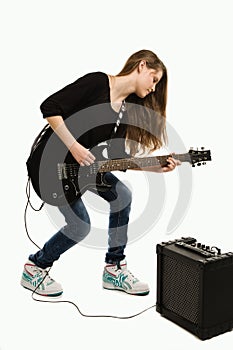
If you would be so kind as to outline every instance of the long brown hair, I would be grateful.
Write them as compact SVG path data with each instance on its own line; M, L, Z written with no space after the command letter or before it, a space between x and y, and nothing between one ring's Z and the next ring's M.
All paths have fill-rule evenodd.
M166 122L167 87L167 70L165 66L155 53L149 50L141 50L131 55L126 62L123 68L116 76L124 76L129 74L137 68L142 60L145 60L147 67L156 70L162 70L163 74L160 80L156 86L155 92L150 93L144 98L140 98L135 94L131 94L126 98L128 119L129 119L127 130L127 142L131 154L134 155L141 149L143 153L147 149L153 151L161 147L162 145L167 143Z

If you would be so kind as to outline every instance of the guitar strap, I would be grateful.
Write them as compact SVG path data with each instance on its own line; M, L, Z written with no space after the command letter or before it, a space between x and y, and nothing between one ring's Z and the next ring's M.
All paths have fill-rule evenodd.
M119 126L122 118L123 118L124 113L126 110L126 105L125 100L123 100L119 112L118 117L116 121L115 125L110 136L110 137L107 148L108 152L111 146L113 137L116 133Z
M32 144L30 155L33 153L36 148L42 137L45 133L48 128L49 128L49 124L46 124L44 127L37 136L33 143L33 146Z

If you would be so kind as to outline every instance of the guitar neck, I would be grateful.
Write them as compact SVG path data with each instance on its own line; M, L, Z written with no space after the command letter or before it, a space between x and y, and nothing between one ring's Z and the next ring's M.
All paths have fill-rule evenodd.
M165 155L163 156L157 156L141 158L133 158L118 159L102 161L98 161L98 172L102 172L118 170L123 170L147 167L163 165L166 165L167 161L167 159L172 155ZM177 154L173 157L178 160L182 162L189 162L190 164L190 157L189 153L184 153L186 154Z
M96 175L99 173L109 172L117 170L125 170L130 169L143 168L155 166L165 166L167 163L167 159L172 155L168 154L168 155L139 158L133 158L135 157L117 159L109 160L105 160L97 161L87 167L82 167L82 173L87 176L91 176ZM199 151L190 149L188 153L181 154L177 154L173 155L173 158L178 160L181 162L186 162L190 163L194 167L197 162L198 166L202 164L206 164L206 161L211 161L211 154L209 150L203 150ZM57 163L57 173L60 180L74 177L79 176L79 169L80 167L78 163L72 163Z

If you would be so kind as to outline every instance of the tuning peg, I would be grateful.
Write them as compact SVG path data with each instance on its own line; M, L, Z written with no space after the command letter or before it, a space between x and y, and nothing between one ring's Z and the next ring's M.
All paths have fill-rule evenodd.
M197 162L197 166L201 166L201 165L200 161L198 164Z
M206 165L206 162L203 162L202 165Z
M201 150L204 150L205 148L206 147L201 147Z
M192 167L195 167L195 164L192 164Z

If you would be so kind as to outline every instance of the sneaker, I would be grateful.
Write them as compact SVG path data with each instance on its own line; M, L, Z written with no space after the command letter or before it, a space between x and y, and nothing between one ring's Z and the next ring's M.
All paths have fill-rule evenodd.
M129 294L136 295L147 295L149 292L149 286L145 283L140 281L136 278L134 276L127 268L127 264L125 260L120 261L120 268L115 264L107 264L104 269L103 276L103 288L107 289L124 291Z
M28 260L26 264L24 265L24 269L21 280L20 284L25 288L26 288L40 295L45 296L51 296L49 297L57 296L61 295L63 292L61 285L53 280L48 274L48 273L47 269L42 269L37 266L32 262Z

